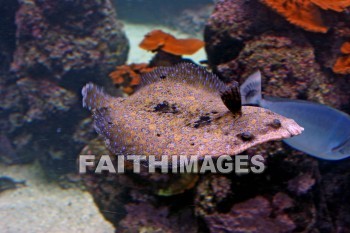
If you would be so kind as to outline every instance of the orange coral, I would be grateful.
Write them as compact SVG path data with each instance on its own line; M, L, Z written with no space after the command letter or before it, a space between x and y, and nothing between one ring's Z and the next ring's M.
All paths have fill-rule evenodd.
M168 53L175 55L190 55L196 52L204 46L204 42L198 39L191 38L187 39L178 39L171 35L160 30L154 30L149 33L145 35L145 37L142 41L139 46L146 50L152 51L161 50Z
M115 85L116 84L117 86L121 86L123 91L128 94L132 94L133 93L136 86L140 84L141 79L140 78L140 74L152 71L154 69L147 66L149 65L145 63L142 63L138 64L134 64L117 66L115 71L111 72L109 75Z
M350 42L347 42L343 43L343 44L341 48L341 53L346 54L350 54Z
M325 10L331 10L335 11L340 12L344 11L349 5L350 7L350 1L348 0L311 0L311 2L312 2L322 9Z
M350 74L350 42L345 42L340 49L342 54L344 54L344 55L338 58L335 63L333 67L333 71L336 73L341 74Z
M320 8L324 10L331 10L339 12L344 11L346 7L350 6L350 0L336 0L338 1L330 0L260 0L265 4L273 9L283 16L291 23L303 28L308 31L325 33L328 31L328 27L324 23L321 16Z
M146 50L154 51L165 45L166 40L170 37L172 37L171 35L163 32L164 31L158 30L153 30L144 36L144 38L140 44L138 45L142 48Z
M338 58L336 62L333 67L333 71L336 73L341 74L350 74L350 57L348 56L343 56L339 58Z

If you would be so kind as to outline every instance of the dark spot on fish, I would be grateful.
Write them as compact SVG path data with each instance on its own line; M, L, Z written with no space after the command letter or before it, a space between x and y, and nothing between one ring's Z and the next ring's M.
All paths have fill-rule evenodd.
M193 146L196 144L192 142L190 145Z
M244 141L249 141L253 139L254 139L254 135L253 135L249 132L244 132L237 135L237 136Z
M218 112L216 111L211 111L212 114L218 114Z
M198 128L202 126L209 125L211 123L211 119L210 116L201 116L200 115L199 120L195 121L193 126L194 128Z
M157 132L156 136L159 137L162 135L158 133Z
M167 101L163 101L163 102L158 104L154 107L154 111L157 112L168 113L172 113L174 114L179 112L179 110L177 108L176 104L172 104L170 105Z
M202 121L210 121L210 117L208 116L201 116L200 119Z
M161 74L160 79L165 79L166 77L166 75L162 75Z
M281 123L279 119L275 119L270 123L267 125L270 126L273 128L277 129L281 127Z
M108 122L109 126L110 125L114 124L112 122Z

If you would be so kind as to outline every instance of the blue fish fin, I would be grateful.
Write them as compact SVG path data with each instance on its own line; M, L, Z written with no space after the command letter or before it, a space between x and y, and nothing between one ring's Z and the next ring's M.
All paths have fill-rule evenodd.
M260 102L262 98L261 87L261 72L258 70L248 77L244 83L240 86L240 90L242 101L242 105L259 105Z
M97 86L92 83L88 83L83 87L82 92L83 99L82 101L83 107L90 109L88 110L95 109L99 109L103 107L107 107L110 101L109 101L112 97L104 92L103 89Z
M345 155L349 155L350 157L350 135L346 140L342 142L338 145L333 148L332 147L332 152L338 152Z

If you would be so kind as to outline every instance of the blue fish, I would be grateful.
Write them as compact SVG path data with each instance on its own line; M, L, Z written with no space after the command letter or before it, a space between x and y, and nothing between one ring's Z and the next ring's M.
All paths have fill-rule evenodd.
M243 105L256 105L270 110L286 117L294 119L300 126L304 127L303 133L295 137L283 140L286 143L296 149L318 158L328 160L341 160L350 157L350 115L325 105L302 100L295 100L283 98L271 97L266 97L262 98L261 87L261 73L258 71L253 74L241 85L240 89Z

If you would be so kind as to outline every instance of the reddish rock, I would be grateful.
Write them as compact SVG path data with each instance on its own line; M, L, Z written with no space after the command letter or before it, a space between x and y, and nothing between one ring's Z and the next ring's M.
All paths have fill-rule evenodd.
M4 61L0 65L0 98L0 133L9 138L16 153L22 157L21 162L29 162L38 157L50 175L63 173L74 170L74 159L83 146L85 140L89 140L96 135L85 128L78 127L86 125L83 121L85 116L81 109L81 104L77 101L81 86L87 82L93 80L100 83L109 82L108 74L114 66L125 62L128 49L128 42L122 30L122 26L117 19L114 8L109 0L94 1L88 0L69 1L35 0L21 0L8 2L0 1L1 10L0 31L5 33L0 33L0 60Z
M275 216L272 209L271 204L268 200L260 196L254 198L238 204L234 205L230 212L225 214L219 214L209 215L205 217L205 221L206 221L211 232L229 232L233 233L246 232L256 233L287 232L292 232L296 227L292 220L287 216L289 215L281 214Z
M109 1L93 1L89 0L79 1L59 1L59 3L54 1L34 0L21 2L16 17L17 32L16 33L17 45L11 69L19 75L30 75L61 78L65 76L75 74L75 79L84 77L79 77L78 73L93 69L97 76L101 78L116 65L121 64L125 61L128 49L128 43L124 34L121 30L121 25L116 19L114 9ZM66 17L61 17L63 11Z
M349 78L342 78L336 74L332 73L331 68L340 53L340 45L350 37L345 29L348 24L349 18L345 12L338 15L331 14L330 20L335 27L326 34L311 33L300 29L289 23L271 9L257 1L231 0L226 0L218 2L206 26L205 33L206 50L208 54L209 65L214 69L223 80L228 81L233 79L242 81L251 73L257 69L262 70L266 82L263 86L264 94L312 100L330 105L345 110L349 110ZM280 93L276 93L278 89Z

